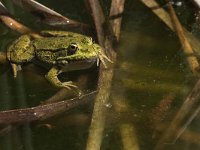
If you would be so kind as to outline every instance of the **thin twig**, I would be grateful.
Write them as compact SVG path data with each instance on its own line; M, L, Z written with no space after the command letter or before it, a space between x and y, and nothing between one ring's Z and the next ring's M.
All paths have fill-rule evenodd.
M192 143L197 145L200 146L200 134L194 131L190 131L189 129L186 129L182 135L181 137L180 135L180 140L184 141L188 143ZM168 127L168 123L163 123L159 125L157 129L158 132L161 132ZM167 143L167 145L174 144L174 142L170 142L172 143ZM182 130L178 128L177 131L178 131ZM175 131L174 135L175 134L179 133Z
M110 21L110 23L113 31L117 40L118 41L119 41L120 33L121 26L122 16L124 10L124 6L125 0L112 0L110 12L110 17L109 15Z
M190 0L195 4L196 4L197 7L200 8L200 1L198 0Z
M182 128L178 130L177 135L174 140L173 143L175 143L179 137L183 134L184 131L186 131L186 129L191 123L198 114L199 114L200 110L200 104L198 107L194 112L189 118L186 122L182 127Z
M103 11L98 1L94 0L87 0L88 5L90 6L91 14L93 18L96 29L98 41L101 46L104 47L105 35L103 29L103 27L102 27L105 22L105 18L103 12Z
M187 60L188 63L190 68L193 73L193 74L197 75L200 73L198 72L200 68L199 69L199 64L197 58L196 58L193 50L192 47L189 42L185 34L182 26L176 15L176 14L171 4L171 3L168 2L168 0L166 0L168 4L168 7L169 11L172 21L174 24L175 29L178 35L180 41L182 45L184 53L185 53Z

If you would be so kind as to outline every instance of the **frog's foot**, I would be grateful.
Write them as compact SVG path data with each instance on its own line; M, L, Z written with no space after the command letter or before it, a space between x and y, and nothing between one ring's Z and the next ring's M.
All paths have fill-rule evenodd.
M17 72L21 70L21 65L16 65L18 64L11 63L11 65L13 73L14 78L18 77L17 76Z
M67 81L69 82L61 82L61 84L57 86L59 87L63 87L69 89L69 90L73 88L77 89L78 87L75 85L74 85L72 81Z
M44 76L46 77L46 79L53 85L56 87L61 88L65 88L69 89L69 90L73 88L77 88L77 86L72 83L72 81L65 82L61 82L57 77L58 76L51 76L48 74Z

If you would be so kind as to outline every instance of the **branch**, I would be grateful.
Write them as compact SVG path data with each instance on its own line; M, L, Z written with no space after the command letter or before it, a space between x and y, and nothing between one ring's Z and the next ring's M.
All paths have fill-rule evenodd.
M23 109L19 109L4 111L0 111L0 124L4 124L23 123L35 121L42 120L46 119L63 112L67 110L71 109L83 104L87 103L93 99L96 94L96 91L83 95L79 97L74 98L69 100L66 100L54 103L42 105L35 107L27 108Z
M173 31L175 31L175 29L172 22L169 14L160 6L159 5L155 0L141 0L142 3L152 10L153 13L162 21ZM200 41L195 37L188 31L185 28L183 29L186 35L186 36L191 44L192 46L192 47L196 53L200 54L200 48L199 50L200 45Z
M199 72L198 72L200 68L199 69L199 64L197 58L196 58L193 50L192 47L189 42L186 36L182 26L176 15L176 14L172 6L168 1L169 0L166 0L168 4L168 7L171 18L174 25L174 27L176 31L180 41L183 48L183 51L186 56L187 61L189 65L190 69L193 73L195 75L199 75Z
M40 20L52 26L62 27L69 28L78 28L84 30L89 28L89 26L85 24L68 18L56 12L34 0L12 0L15 4L23 8L25 8L34 15L40 18Z
M22 34L31 33L32 36L36 38L41 37L41 36L26 26L15 20L8 11L4 5L0 2L0 19L2 23L9 28L10 28L10 29Z
M110 103L109 101L111 86L112 81L114 72L114 64L108 64L108 68L106 70L101 64L100 67L100 71L98 85L99 91L96 97L93 111L92 120L89 131L89 135L88 137L86 150L100 150L101 144L102 142L105 125L106 118L108 107L105 106ZM105 37L105 33L103 27L104 22L105 24L105 18L101 7L98 0L87 0L87 2L90 6L91 11L96 29L98 40L100 45L105 48L106 52L111 55L110 56L111 60L114 62L116 61L116 54L112 46L112 41L108 39L110 38Z

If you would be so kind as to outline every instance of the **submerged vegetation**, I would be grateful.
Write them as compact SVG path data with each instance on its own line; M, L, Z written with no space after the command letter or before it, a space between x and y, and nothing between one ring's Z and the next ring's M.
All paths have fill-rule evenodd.
M48 2L44 1L39 2L26 0L12 0L4 4L0 2L0 19L4 26L0 26L2 31L1 36L9 39L5 42L2 38L0 57L1 70L0 78L1 82L0 91L2 98L0 105L0 123L1 127L0 134L0 142L4 150L10 144L13 149L51 149L84 149L88 150L113 149L123 149L127 150L152 149L158 150L165 149L199 149L200 145L200 133L198 129L199 113L200 82L199 77L200 70L199 65L199 53L200 43L198 37L194 35L200 31L198 24L199 19L198 12L193 3L187 1L139 0L141 1L117 0L108 1L88 0L77 2L65 2L79 8L84 4L84 9L71 8L67 11L63 10L69 6L62 6L59 14L53 7L54 2L48 9ZM82 94L78 95L76 90L63 88L59 89L50 86L41 76L43 69L30 64L25 65L24 69L15 80L12 76L10 66L5 54L7 45L20 34L28 34L33 38L42 38L40 32L44 27L53 30L64 30L76 32L92 36L104 50L107 56L111 59L113 63L107 63L107 68L102 65L83 71L70 72L68 77L76 82ZM25 19L17 19L31 14L42 22L28 26ZM88 15L82 18L69 15L73 10ZM23 15L17 17L11 12L15 10L21 9ZM22 135L21 140L11 139L11 135L19 136L19 131ZM184 16L182 9L187 9L189 21ZM37 30L39 23L43 26ZM65 74L59 78L65 79ZM38 71L39 75L33 74ZM47 135L52 136L50 140ZM183 145L189 145L187 148Z

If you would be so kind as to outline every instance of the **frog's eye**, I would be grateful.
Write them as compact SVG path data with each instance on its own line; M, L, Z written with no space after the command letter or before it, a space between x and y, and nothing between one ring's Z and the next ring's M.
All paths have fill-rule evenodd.
M78 47L76 43L73 43L69 45L68 51L68 55L72 55L77 51Z

